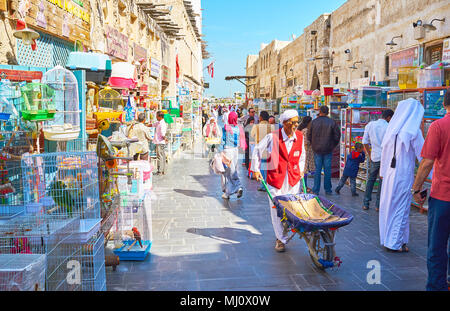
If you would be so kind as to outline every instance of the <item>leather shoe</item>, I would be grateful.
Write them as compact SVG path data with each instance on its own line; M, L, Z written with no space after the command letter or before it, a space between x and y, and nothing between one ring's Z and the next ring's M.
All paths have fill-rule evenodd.
M276 242L275 250L278 252L285 252L285 244L281 242L281 241L277 239Z

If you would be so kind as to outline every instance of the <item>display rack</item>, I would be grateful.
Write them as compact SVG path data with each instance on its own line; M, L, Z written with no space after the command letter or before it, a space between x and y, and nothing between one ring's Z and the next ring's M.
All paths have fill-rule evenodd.
M365 108L347 108L341 110L341 133L340 156L340 175L342 178L348 154L352 151L352 149L357 142L362 143L362 138L364 134L365 126L370 122L380 119L383 111L388 109L387 108L377 107L367 107ZM358 190L365 192L369 174L369 165L370 161L369 157L366 157L366 161L360 165L360 169L356 178L356 185ZM378 192L378 182L375 182L374 192Z

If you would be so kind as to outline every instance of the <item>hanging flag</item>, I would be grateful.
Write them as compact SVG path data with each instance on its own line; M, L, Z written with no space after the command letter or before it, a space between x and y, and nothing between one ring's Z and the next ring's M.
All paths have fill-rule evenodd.
M211 64L207 66L208 72L208 74L212 77L210 78L214 78L214 62L211 63Z
M178 56L178 53L176 56L176 82L179 83L180 71Z

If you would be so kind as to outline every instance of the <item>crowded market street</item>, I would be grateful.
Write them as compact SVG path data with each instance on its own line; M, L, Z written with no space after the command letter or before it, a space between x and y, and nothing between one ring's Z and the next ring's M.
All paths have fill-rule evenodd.
M162 302L164 310L234 310L252 306L256 310L282 310L284 304L304 309L304 302L331 303L331 308L343 308L350 300L344 295L401 292L450 292L450 0L286 0L282 1L264 0L0 0L0 294L14 292L108 292L109 301L144 302L146 309ZM375 301L388 304L384 297Z
M387 254L379 244L378 227L378 214L374 209L367 211L361 210L359 201L352 198L349 188L343 190L338 202L354 215L355 219L349 226L340 229L337 234L336 251L344 262L337 271L322 272L313 265L304 242L296 238L289 243L286 253L279 254L273 251L273 233L267 203L267 195L257 191L258 182L242 177L245 189L244 196L239 200L234 199L225 203L221 197L220 178L210 173L207 159L198 158L201 154L186 153L171 165L166 176L158 178L152 203L154 245L150 256L143 262L122 262L115 272L107 268L107 290L196 291L304 291L362 291L367 290L422 291L426 283L426 248L427 226L426 215L420 214L418 210L411 210L411 251L407 254ZM371 270L366 266L372 259L381 263L381 284L368 285L367 276ZM246 176L243 168L240 175Z

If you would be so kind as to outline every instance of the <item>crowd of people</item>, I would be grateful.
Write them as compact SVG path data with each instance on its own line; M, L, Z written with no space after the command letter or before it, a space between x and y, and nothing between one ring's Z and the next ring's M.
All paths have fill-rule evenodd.
M450 93L446 93L444 103L447 113L445 117L432 123L425 141L422 131L423 107L419 101L411 99L400 102L395 112L389 109L383 111L381 118L366 125L362 141L355 144L346 159L345 169L334 191L339 196L348 179L352 196L357 198L356 179L361 164L368 159L369 171L365 194L362 203L362 210L369 210L374 186L379 179L375 208L379 215L380 244L389 252L409 252L409 216L412 199L423 205L429 194L422 189L433 168L431 193L429 197L428 218L429 227L427 264L428 268L428 279L427 290L447 290L447 271L449 263L450 201ZM257 115L254 108L245 109L233 105L212 107L210 118L206 113L203 132L205 137L213 135L220 138L220 144L213 149L221 153L224 169L222 176L223 199L228 200L235 194L241 199L244 191L239 174L239 148L244 155L243 164L249 171L248 175L259 181L264 180L272 197L300 193L302 180L307 184L308 176L314 176L313 185L306 190L316 195L320 194L323 170L323 187L327 196L333 195L331 172L333 152L341 141L341 130L339 124L329 117L329 108L321 105L318 117L314 119L308 116L301 119L295 110L285 111L280 117L277 125L275 116L270 116L268 112L262 111ZM269 199L271 217L276 238L275 250L284 253L288 239L284 232L280 218ZM414 182L416 160L421 162ZM258 190L265 191L262 185Z

